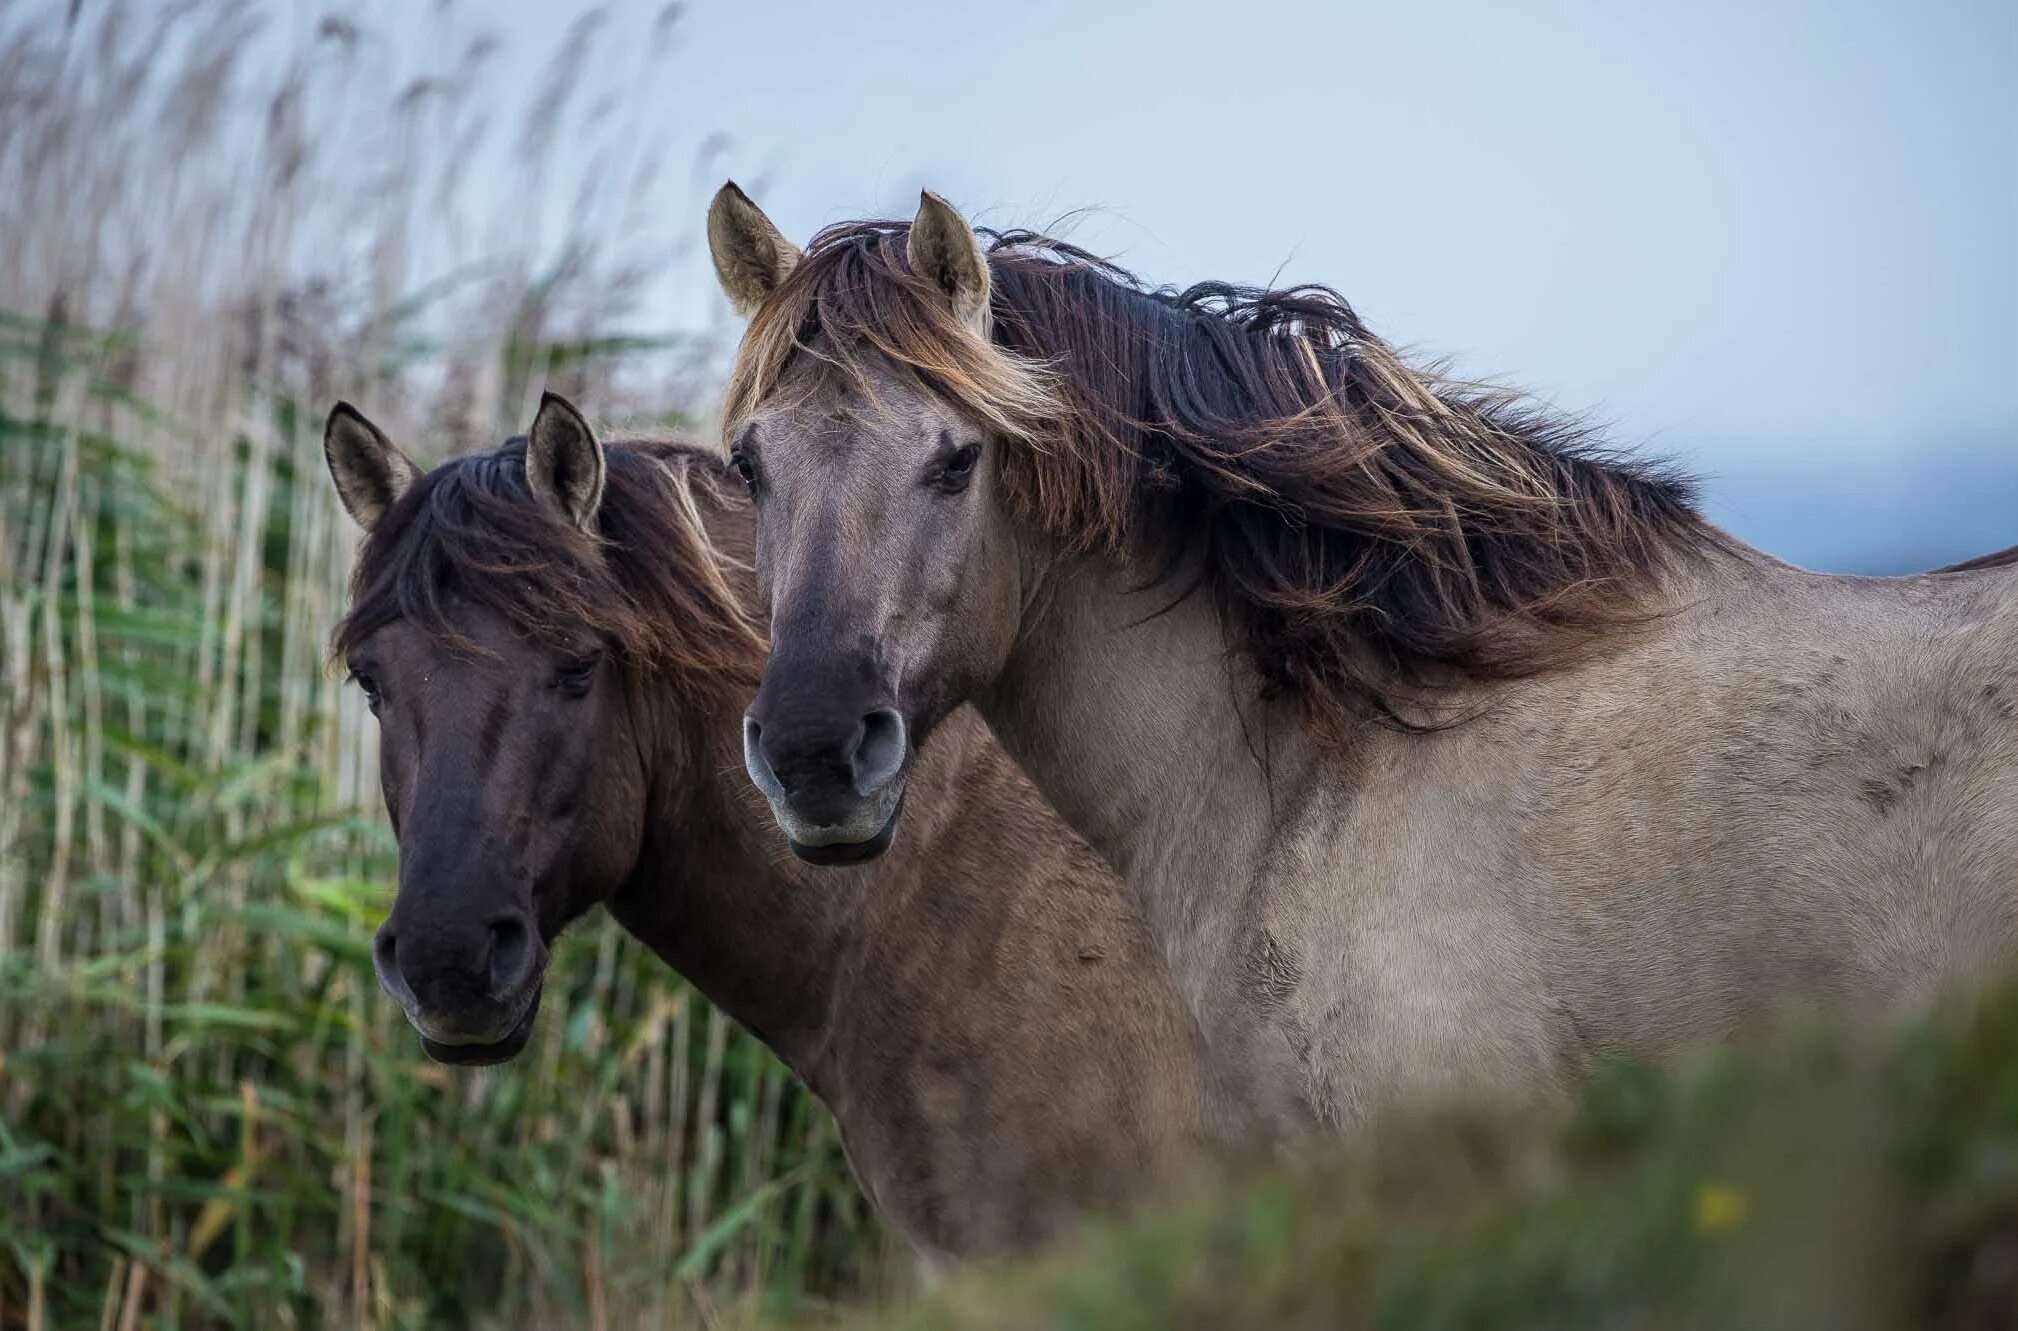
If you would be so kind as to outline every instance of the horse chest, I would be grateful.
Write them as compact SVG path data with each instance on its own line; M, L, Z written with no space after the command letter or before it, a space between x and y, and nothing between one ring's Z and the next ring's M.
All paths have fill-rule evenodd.
M1164 933L1176 969L1189 985L1216 1077L1257 1132L1270 1136L1355 1126L1385 1107L1460 1100L1526 1100L1553 1095L1572 1079L1584 1056L1576 1026L1550 991L1528 917L1508 876L1481 862L1479 845L1467 849L1335 790L1320 787L1277 806L1276 834L1226 910L1175 912L1189 927Z
M1348 1127L1387 1107L1475 1100L1530 1100L1559 1092L1582 1053L1550 989L1517 884L1496 866L1480 863L1483 847L1454 847L1398 824L1379 834L1363 819L1317 820L1304 832L1305 844L1266 894L1260 938L1273 950L1286 950L1284 939L1301 937L1298 984L1273 1007L1277 1020L1297 1051L1312 1109L1326 1123Z

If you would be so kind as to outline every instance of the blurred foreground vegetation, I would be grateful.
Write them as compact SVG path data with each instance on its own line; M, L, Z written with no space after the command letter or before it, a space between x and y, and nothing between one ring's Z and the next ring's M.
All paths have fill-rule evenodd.
M2018 987L1979 1007L1959 1005L1902 1035L1797 1028L1762 1046L1713 1051L1666 1070L1621 1063L1602 1068L1570 1114L1508 1120L1453 1118L1393 1125L1356 1153L1210 1187L1159 1214L1093 1233L1067 1257L970 1274L912 1307L847 1323L903 1331L1165 1331L1176 1329L1479 1331L1488 1328L1629 1328L1635 1331L1891 1331L1897 1327L1997 1331L2018 1326Z

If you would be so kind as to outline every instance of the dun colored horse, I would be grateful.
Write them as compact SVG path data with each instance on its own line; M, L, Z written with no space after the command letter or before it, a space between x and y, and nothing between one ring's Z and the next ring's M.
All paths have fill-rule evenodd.
M2018 949L2018 571L2005 564L1894 580L1821 576L1777 562L1706 523L1682 477L1623 457L1530 403L1408 367L1327 288L1154 290L1078 249L1025 232L979 240L953 208L928 194L913 221L842 224L799 251L731 184L711 208L710 241L728 296L751 318L725 404L730 457L757 499L758 568L774 640L763 685L746 718L746 764L791 843L833 860L896 840L908 767L928 735L970 699L1046 796L1131 884L1203 1030L1215 1080L1264 1131L1346 1128L1396 1101L1553 1098L1606 1050L1654 1053L1754 1026L1791 1002L1889 1015L2010 963Z
M1041 1243L1081 1208L1116 1206L1170 1180L1200 1137L1201 1075L1196 1032L1122 887L1048 811L971 714L953 717L912 782L906 845L871 866L816 875L776 851L763 809L738 772L738 716L761 667L765 645L746 614L751 514L717 460L675 443L600 445L573 407L549 395L527 437L422 474L381 432L344 404L329 416L325 453L345 507L368 532L336 646L380 721L383 796L399 841L398 895L374 947L379 976L439 1061L487 1064L523 1047L535 1021L550 942L596 903L765 1042L833 1109L855 1171L884 1214L927 1251L964 1256Z

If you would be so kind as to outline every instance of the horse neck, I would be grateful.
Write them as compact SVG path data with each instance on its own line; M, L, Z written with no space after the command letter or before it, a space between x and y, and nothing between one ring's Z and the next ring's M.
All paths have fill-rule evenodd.
M735 1019L758 1035L803 1076L823 1045L831 1010L830 994L855 930L855 885L814 880L785 850L741 771L740 755L729 740L739 733L739 710L728 697L698 710L694 692L662 684L654 701L683 714L651 729L659 736L650 764L651 812L637 866L607 904L618 922Z
M1402 759L1422 741L1393 729L1368 725L1345 755L1319 749L1290 700L1264 700L1261 682L1231 640L1207 590L1184 568L1146 588L1142 569L1119 557L1099 554L1038 560L1038 584L1007 667L974 701L1002 743L1057 811L1125 878L1208 1040L1240 1034L1214 1031L1215 985L1250 964L1257 905L1296 848L1278 844L1279 832L1316 800L1350 802L1371 773ZM1666 577L1660 603L1678 608L1725 598L1743 580L1773 575L1772 560L1737 547ZM1503 688L1520 687L1525 706L1543 716L1575 694L1557 682L1535 680L1516 686L1486 684L1451 695L1453 707L1468 715ZM1602 660L1580 676L1580 689L1608 677ZM1438 740L1447 753L1472 732L1458 730Z
M851 1143L901 1138L890 1119L917 1094L916 1079L944 1049L958 1049L985 1082L1015 1058L974 1039L973 1026L992 1019L1004 996L1004 980L960 951L975 941L1034 931L1040 948L1069 921L1046 916L1024 860L1038 858L1006 828L986 873L955 869L975 858L973 819L962 816L964 792L985 808L1014 814L1003 785L1014 781L1007 758L990 753L981 721L970 712L954 716L919 762L902 840L887 856L857 867L810 868L792 857L740 766L738 710L726 706L683 717L684 738L662 743L653 775L655 805L637 870L608 903L613 917L729 1015L757 1035L836 1112ZM1044 1013L1024 1011L1032 1030L1044 1028ZM693 695L668 690L667 696L690 708ZM1074 900L1062 912L1085 914L1085 901ZM857 1161L873 1172L887 1160Z
M1140 572L1110 557L1091 556L1055 562L1047 569L1007 670L976 703L1003 743L1061 815L1127 879L1183 986L1200 971L1201 952L1221 948L1220 914L1242 894L1216 890L1249 880L1264 850L1271 818L1270 791L1294 783L1318 761L1314 750L1283 706L1261 702L1251 672L1231 649L1208 596L1200 590L1172 599L1193 582L1182 573L1145 590Z
M634 717L647 768L647 819L641 852L631 874L606 903L613 918L728 1014L755 1033L803 1076L825 1041L831 990L854 932L852 884L812 880L787 851L743 773L740 745L741 713L749 688L730 679L694 679L676 675L637 680ZM753 524L746 505L696 485L699 512L730 589L746 605L756 597L751 562ZM751 644L748 676L753 681L761 667L761 647Z
M638 716L648 755L650 811L643 848L632 874L607 903L619 923L767 1045L832 1103L834 1088L857 1079L858 1069L845 1066L861 1045L840 1036L856 1015L846 994L863 973L932 946L932 939L902 925L931 856L895 854L858 868L811 869L789 854L762 798L745 777L739 736L745 692L725 683L665 678L642 682ZM746 505L709 499L700 509L731 588L745 604L754 603L753 524ZM936 769L960 769L965 762L949 752L928 762L935 770L907 816L907 841L923 840L941 805ZM927 1003L884 1014L885 1028L929 1020L934 1007ZM886 1029L890 1041L908 1044L909 1031ZM753 651L751 679L762 666Z

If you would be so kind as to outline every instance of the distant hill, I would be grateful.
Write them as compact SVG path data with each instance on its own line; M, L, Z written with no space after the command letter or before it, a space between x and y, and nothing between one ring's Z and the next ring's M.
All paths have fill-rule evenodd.
M1712 519L1779 558L1819 571L1884 575L1920 571L2018 544L2018 432L2005 438L1928 441L1904 448L1895 456L1873 456L1850 450L1837 462L1817 462L1818 452L1724 442L1680 450L1703 477L1706 506Z

